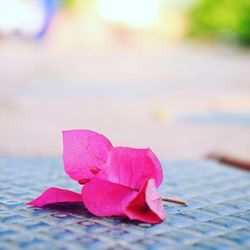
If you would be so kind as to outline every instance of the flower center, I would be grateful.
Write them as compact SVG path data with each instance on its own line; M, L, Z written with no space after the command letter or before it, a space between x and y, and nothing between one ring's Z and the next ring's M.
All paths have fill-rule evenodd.
M77 182L81 185L87 184L85 183L89 182L89 179L82 179Z
M100 171L100 168L96 167L94 167L90 169L90 172L95 175Z
M92 174L96 175L97 174L98 174L101 169L97 167L94 167L89 170ZM77 182L81 185L83 185L90 181L90 179L81 179Z

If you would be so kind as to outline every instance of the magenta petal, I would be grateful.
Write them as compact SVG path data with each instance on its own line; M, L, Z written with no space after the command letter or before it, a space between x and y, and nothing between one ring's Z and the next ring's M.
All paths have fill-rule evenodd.
M79 194L75 192L68 190L52 187L43 192L40 196L32 201L27 203L27 204L35 206L40 207L51 204L63 202L71 202L69 203L76 202L82 202L82 196Z
M136 197L125 207L124 208L124 213L131 219L137 220L149 223L158 223L162 222L165 218L166 216L166 212L162 204L161 197L158 195L156 187L155 180L153 179L149 179L143 186L142 188Z
M134 191L130 188L117 184L111 183L107 181L95 179L93 179L83 186L82 192L82 196L83 202L87 209L92 213L97 216L120 216L124 215L122 208L126 205L135 197L138 192Z
M162 168L160 163L158 159L155 155L149 148L143 149L139 149L124 147L116 147L112 149L112 150L107 161L107 165L100 174L97 178L109 180L111 182L119 184L139 190L145 181L151 178L155 179L157 188L161 184L163 176Z
M63 141L64 149L63 153L64 157L64 164L65 170L69 175L72 178L79 181L84 180L90 179L97 174L100 169L102 169L107 159L109 153L113 147L111 143L107 138L102 135L92 131L88 130L71 130L67 131L63 131Z

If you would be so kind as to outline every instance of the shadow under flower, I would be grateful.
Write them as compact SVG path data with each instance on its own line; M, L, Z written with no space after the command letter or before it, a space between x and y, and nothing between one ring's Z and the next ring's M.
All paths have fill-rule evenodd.
M81 202L77 203L59 203L47 205L39 208L40 207L30 207L31 210L37 215L43 213L45 213L50 216L53 217L64 219L75 217L77 218L79 224L84 223L85 225L84 221L88 221L88 224L91 220L94 223L103 222L108 220L108 223L114 225L114 226L119 225L125 224L128 225L128 224L141 227L151 227L152 225L147 223L143 223L135 220L132 221L125 217L116 216L106 217L99 217L94 215L89 212L85 206ZM81 219L81 221L78 220Z

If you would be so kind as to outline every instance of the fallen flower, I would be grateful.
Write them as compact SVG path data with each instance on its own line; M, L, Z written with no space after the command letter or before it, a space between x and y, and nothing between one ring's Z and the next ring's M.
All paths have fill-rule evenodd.
M83 202L87 209L93 214L97 216L127 216L128 218L150 223L158 223L164 220L166 216L161 197L157 194L157 188L162 183L163 175L161 165L157 157L149 148L143 149L139 149L124 147L113 147L110 141L102 135L90 130L72 130L63 132L64 156L64 164L65 170L71 178L83 185L82 193L80 194L67 190L56 188L49 188L40 196L27 204L40 207L50 204L61 202Z

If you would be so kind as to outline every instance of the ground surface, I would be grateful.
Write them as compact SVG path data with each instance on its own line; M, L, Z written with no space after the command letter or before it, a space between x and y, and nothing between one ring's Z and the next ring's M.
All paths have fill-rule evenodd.
M188 207L165 202L165 206L168 215L165 221L157 225L150 225L145 223L133 222L123 218L112 218L96 217L92 215L80 204L71 206L59 205L42 208L29 207L25 203L35 198L48 187L54 186L71 189L80 192L81 187L64 174L62 162L59 158L22 158L13 157L9 158L0 158L0 167L1 171L0 180L0 250L15 249L56 249L60 250L93 249L150 249L154 250L177 249L209 250L236 249L247 250L250 246L250 173L223 166L210 161L171 162L167 165L163 163L165 175L164 181L160 188L159 193L164 197L182 198L188 200Z

